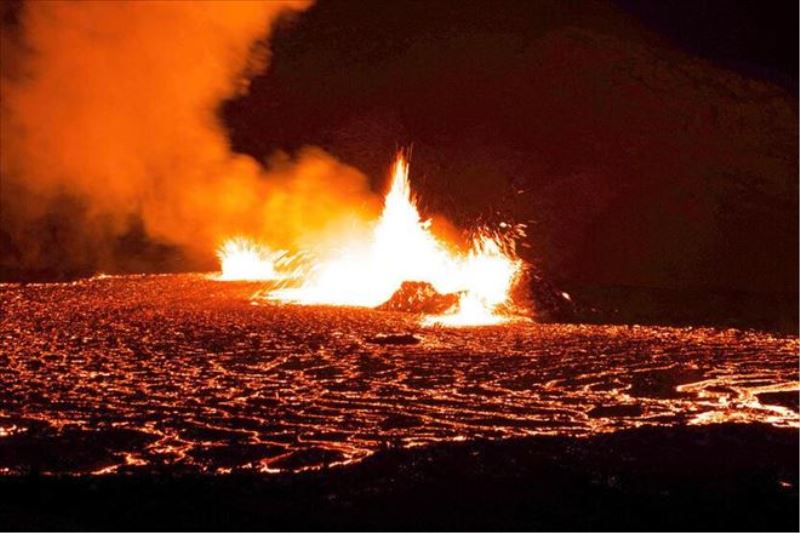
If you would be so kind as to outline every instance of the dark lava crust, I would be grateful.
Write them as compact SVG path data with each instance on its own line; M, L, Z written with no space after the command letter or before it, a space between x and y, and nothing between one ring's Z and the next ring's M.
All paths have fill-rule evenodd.
M201 475L140 474L93 477L0 477L0 524L5 530L544 530L769 530L798 531L798 432L759 425L718 425L680 428L643 428L585 438L551 437L441 444L422 448L384 450L356 465L328 470L270 476L241 474L219 476Z

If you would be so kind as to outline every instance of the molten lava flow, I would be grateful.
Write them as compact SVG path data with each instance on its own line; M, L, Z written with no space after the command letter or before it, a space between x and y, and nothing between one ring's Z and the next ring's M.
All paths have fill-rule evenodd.
M522 265L521 261L503 251L499 241L495 238L484 235L476 239L466 258L460 261L461 270L459 283L463 286L457 306L449 312L438 316L429 316L423 321L427 325L438 324L451 326L486 325L506 322L514 317L511 313L510 292L519 275ZM501 309L502 305L508 308Z
M425 324L460 325L496 324L510 320L510 292L522 268L522 262L513 254L512 243L485 233L477 237L468 253L460 253L436 237L430 230L430 221L421 219L409 184L407 160L399 153L393 169L391 187L385 198L382 214L368 239L350 241L326 254L318 255L311 268L300 277L301 285L271 291L267 297L275 300L306 304L348 305L374 307L390 299L404 281L427 282L440 294L458 294L458 303L441 315L425 317Z
M286 254L282 251L273 251L248 239L241 237L237 237L228 240L219 247L217 254L221 264L221 272L218 279L227 281L240 280L273 280L282 278L276 269L279 262Z

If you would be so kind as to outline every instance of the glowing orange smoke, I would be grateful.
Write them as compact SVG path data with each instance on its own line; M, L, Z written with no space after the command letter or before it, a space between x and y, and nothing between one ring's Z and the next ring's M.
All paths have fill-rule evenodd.
M385 198L382 214L367 238L340 236L339 245L317 255L302 272L297 269L284 273L284 277L297 279L297 285L279 288L266 293L268 299L301 304L318 304L375 307L389 300L405 281L427 282L440 294L458 294L458 302L442 315L424 317L424 324L461 325L497 324L511 320L511 291L522 269L522 263L513 252L513 243L484 232L474 239L470 249L465 253L443 241L431 232L430 221L421 219L409 182L409 166L404 156L399 153L393 168L391 186ZM280 270L275 261L280 255L261 254L255 244L229 240L222 246L222 279L265 279L266 272L276 279Z

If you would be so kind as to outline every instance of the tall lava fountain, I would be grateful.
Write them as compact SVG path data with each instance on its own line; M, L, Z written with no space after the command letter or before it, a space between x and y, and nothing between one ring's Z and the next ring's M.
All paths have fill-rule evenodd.
M399 153L393 167L390 186L379 218L360 231L333 235L333 242L319 250L306 250L308 259L288 260L285 251L272 251L269 247L235 238L228 241L220 249L221 279L282 279L296 282L296 286L269 291L266 298L293 303L375 307L385 302L408 281L429 284L440 295L456 295L454 302L439 316L428 316L424 321L429 324L460 325L481 325L505 322L514 317L511 291L522 270L522 261L515 256L513 239L482 230L472 239L468 249L464 250L433 233L430 220L422 220L412 192L409 177L409 166L404 154Z

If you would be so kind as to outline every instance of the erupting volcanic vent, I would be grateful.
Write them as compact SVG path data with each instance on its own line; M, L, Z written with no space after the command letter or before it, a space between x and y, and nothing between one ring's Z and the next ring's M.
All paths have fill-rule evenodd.
M273 252L269 247L239 238L226 241L219 250L223 280L287 280L281 287L265 292L264 298L291 303L376 307L388 302L406 282L429 283L431 297L440 303L453 294L453 303L438 314L430 314L424 318L424 324L461 325L497 324L520 318L520 310L511 302L511 292L521 273L522 261L514 254L513 239L481 230L465 252L431 232L431 221L421 219L409 181L409 164L401 152L394 163L390 188L386 196L380 218L366 231L351 239L337 237L338 242L322 251L308 251L306 260L286 261L286 251Z

